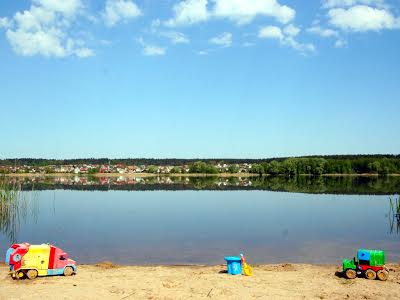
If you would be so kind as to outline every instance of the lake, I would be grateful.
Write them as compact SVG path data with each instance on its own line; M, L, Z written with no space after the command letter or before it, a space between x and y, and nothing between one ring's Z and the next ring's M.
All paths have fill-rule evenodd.
M4 254L12 241L36 243L52 243L64 249L80 263L93 263L107 260L122 264L213 264L224 263L223 257L243 252L251 263L271 263L286 262L309 263L341 263L342 258L354 256L358 248L386 249L389 261L400 262L400 241L399 222L391 212L389 197L400 193L399 177L313 178L172 178L168 177L150 178L117 178L45 177L40 178L7 178L6 180L22 187L22 196L13 216L3 216L0 225L0 252Z

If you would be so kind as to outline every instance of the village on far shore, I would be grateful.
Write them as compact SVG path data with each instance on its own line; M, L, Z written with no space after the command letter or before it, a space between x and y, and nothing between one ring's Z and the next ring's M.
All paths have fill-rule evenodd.
M190 165L175 166L171 165L158 165L140 165L110 164L103 164L99 165L95 164L81 164L59 165L37 166L22 165L20 166L0 166L0 174L74 174L78 175L93 174L174 174L207 173L213 174L224 173L251 173L252 169L252 165L248 163L238 164L228 164L224 163L208 164L202 162L198 162Z
M218 174L222 176L232 174L252 174L285 175L289 176L302 175L313 175L311 176L346 174L371 175L400 175L400 156L386 155L356 155L354 156L310 157L294 157L286 158L249 160L239 159L194 160L176 159L123 159L119 160L99 159L55 160L33 159L14 159L0 160L0 174L44 174L70 174L81 175L112 174L128 175L151 174L155 175L170 174Z

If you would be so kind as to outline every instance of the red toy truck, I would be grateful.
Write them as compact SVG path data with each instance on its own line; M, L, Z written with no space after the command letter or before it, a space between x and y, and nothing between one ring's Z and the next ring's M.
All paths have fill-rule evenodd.
M26 277L30 279L34 279L38 276L44 276L59 275L70 276L76 273L77 270L75 261L68 258L68 254L61 249L49 244L35 245L31 245L28 243L23 243L21 244L13 244L8 250L6 254L6 264L8 264L10 268L10 272L13 278L21 278Z

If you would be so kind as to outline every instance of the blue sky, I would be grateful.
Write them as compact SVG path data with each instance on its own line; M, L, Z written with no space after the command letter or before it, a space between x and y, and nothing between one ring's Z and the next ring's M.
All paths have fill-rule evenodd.
M83 0L22 0L18 1L3 1L0 5L0 102L1 106L0 133L0 158L19 157L69 158L82 157L172 157L189 158L228 157L249 158L323 154L378 153L400 153L400 1L370 0L279 1L273 0L175 0L153 1L109 0L105 1Z

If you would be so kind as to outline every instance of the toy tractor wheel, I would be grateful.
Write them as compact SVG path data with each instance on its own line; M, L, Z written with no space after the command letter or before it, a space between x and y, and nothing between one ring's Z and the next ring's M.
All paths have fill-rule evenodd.
M345 273L346 277L349 279L355 279L357 275L356 270L351 269L347 269Z
M71 276L74 272L72 267L66 267L64 270L64 276Z
M29 270L26 273L27 277L30 279L35 279L38 275L38 271L33 269Z
M388 271L384 270L379 270L377 273L377 275L378 279L382 281L386 281L387 280L389 275Z
M376 272L370 269L368 269L365 273L365 277L370 280L372 280L376 279L376 274L377 276Z

